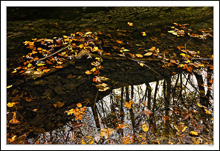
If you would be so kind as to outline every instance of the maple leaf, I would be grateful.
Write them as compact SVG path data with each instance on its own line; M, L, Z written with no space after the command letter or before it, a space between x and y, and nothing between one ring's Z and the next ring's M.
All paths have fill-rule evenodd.
M124 106L130 109L133 108L130 106L134 103L133 102L131 99L128 103L127 101Z

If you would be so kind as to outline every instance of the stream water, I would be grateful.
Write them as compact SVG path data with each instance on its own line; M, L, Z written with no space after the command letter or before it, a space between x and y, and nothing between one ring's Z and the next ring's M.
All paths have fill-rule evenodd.
M187 45L187 49L198 52L201 57L211 58L213 51L213 43L211 35L206 40L187 37L178 37L168 32L176 22L189 24L189 28L199 34L202 27L210 31L213 25L212 8L173 8L165 7L113 8L51 8L45 12L46 8L37 9L33 8L8 8L7 39L7 85L12 87L7 89L7 102L15 105L9 104L7 108L7 132L8 144L213 144L213 83L212 61L197 61L200 66L191 72L191 68L185 69L158 61L159 57L180 60L181 52L178 48L191 40ZM103 58L103 62L99 61L103 68L98 75L110 79L106 82L109 88L104 91L99 91L93 75L84 74L92 68L92 63L96 61L95 56L91 59L80 59L60 70L36 79L26 80L29 76L11 73L19 66L23 66L22 56L27 55L27 49L23 47L23 42L35 38L39 39L45 37L49 39L78 32L91 32L96 33L101 43L98 47L106 53L110 53L112 58ZM140 62L118 57L123 46L133 54L143 54L147 48L158 48L158 55L148 57L145 66L141 66ZM207 105L203 107L202 100L206 100ZM135 25L131 26L127 22L131 22ZM32 12L28 15L24 12ZM143 31L147 36L143 37ZM20 15L15 13L20 11Z

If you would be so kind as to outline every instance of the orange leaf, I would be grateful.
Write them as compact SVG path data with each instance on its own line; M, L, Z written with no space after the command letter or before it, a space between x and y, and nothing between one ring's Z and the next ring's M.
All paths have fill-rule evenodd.
M46 60L46 63L49 64L54 64L48 60Z
M50 69L44 69L44 70L42 71L46 73L50 71Z
M133 102L131 99L128 103L127 101L124 106L130 109L133 108L130 106L134 103Z
M77 103L77 107L80 108L82 107L82 104L81 103Z
M55 66L55 68L60 69L58 68L63 68L63 66Z
M123 44L123 41L117 40L116 41L117 43L122 44Z

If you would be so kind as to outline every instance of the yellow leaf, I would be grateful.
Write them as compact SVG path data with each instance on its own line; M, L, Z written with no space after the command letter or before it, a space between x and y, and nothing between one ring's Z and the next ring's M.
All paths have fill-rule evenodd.
M139 63L139 64L142 68L144 65L144 63Z
M144 132L146 132L150 129L149 128L145 123L143 126L142 124L142 128Z
M7 85L7 89L11 88L13 85L9 85L8 87Z
M10 102L12 103L8 103L7 105L8 107L12 107L17 103L13 102Z
M190 134L196 136L198 136L198 133L194 131L190 131Z
M86 73L84 74L92 74L92 72L88 70L84 72Z
M68 111L64 111L68 114L66 115L71 115L75 113L75 109L72 109Z
M77 107L80 108L82 107L82 104L81 103L77 103Z
M84 138L81 140L81 143L84 144L93 144L94 142L94 138L91 136L86 136L86 139L89 141L86 142Z
M89 71L94 72L98 69L95 67L93 68Z
M133 108L130 106L134 103L133 102L131 99L128 103L127 101L124 106L130 109Z
M187 55L183 53L179 54L184 57Z
M145 32L141 32L142 34L142 36L146 36L146 33Z
M40 63L38 63L37 66L44 66L46 64Z
M143 58L143 55L141 54L136 54L135 53L136 57L141 58Z
M101 129L100 136L103 137L104 135L105 139L108 139L109 136L113 134L114 130L115 129L109 128L107 129Z
M211 114L211 112L209 110L205 109L205 113L207 114Z

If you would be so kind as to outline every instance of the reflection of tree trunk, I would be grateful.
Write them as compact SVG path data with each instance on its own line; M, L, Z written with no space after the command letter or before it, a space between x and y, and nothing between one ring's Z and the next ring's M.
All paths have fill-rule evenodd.
M169 79L164 80L164 84L163 88L164 90L163 94L164 92L165 104L165 116L167 117L169 112L168 108L170 103L171 86L171 78L167 78ZM165 123L164 132L165 135L169 135L169 119L167 119Z
M151 88L148 82L145 84L147 84L148 98L148 106L147 106L150 111L151 109Z
M211 99L213 99L211 95L211 90L210 92L212 84L210 81L212 78L212 73L213 75L212 71L214 70L211 70L208 66L207 75L208 73L207 78L207 80L208 90L206 95L208 99L208 103L211 96Z
M194 72L194 74L197 80L199 88L200 96L200 103L205 106L207 107L208 105L208 97L205 95L204 82L201 74L200 76L198 73Z
M124 92L124 88L122 86L121 91L121 100L120 111L121 123L125 122L122 120L124 120L124 116L123 105L123 100L124 102L123 98Z
M173 89L173 100L172 104L174 104L174 99L176 95L175 92L176 94L176 87L178 83L180 75L179 73L175 84L175 85Z
M153 104L153 109L152 109L153 111L153 113L156 105L156 99L157 93L159 82L160 81L157 81L155 89L154 97Z
M131 98L133 101L134 91L134 87L135 86L131 85Z
M95 108L92 108L93 113L96 125L97 128L100 128L99 118L98 117L97 110L98 110L95 104Z
M169 78L170 79L166 79L167 87L167 91L165 99L165 105L166 113L164 114L168 115L168 107L170 103L170 99L171 89L171 79Z
M133 109L129 109L130 114L132 123L133 130L134 130L135 122L134 116ZM129 100L129 87L126 87L126 102L129 102L130 98Z

